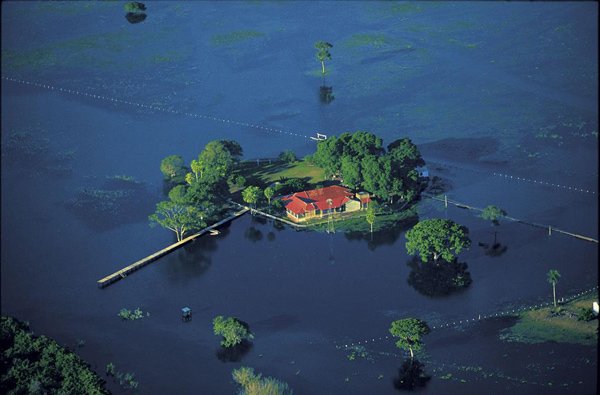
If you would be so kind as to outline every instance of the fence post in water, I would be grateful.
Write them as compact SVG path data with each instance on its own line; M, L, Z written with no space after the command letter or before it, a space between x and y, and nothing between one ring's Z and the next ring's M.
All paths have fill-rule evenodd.
M447 195L444 195L445 208L449 207L448 206L447 199Z
M551 236L552 230L551 231L551 226L548 226L548 235Z

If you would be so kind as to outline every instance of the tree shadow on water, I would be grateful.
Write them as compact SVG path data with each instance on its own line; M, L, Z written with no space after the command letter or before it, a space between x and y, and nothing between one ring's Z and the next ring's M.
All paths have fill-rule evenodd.
M147 18L147 14L143 13L135 12L137 13L132 12L128 12L125 16L125 17L128 22L132 24L136 24L142 22Z
M398 376L393 379L394 388L401 391L409 391L418 390L424 388L431 379L431 376L427 375L424 370L424 365L416 359L409 359L403 362L401 369L399 367Z
M407 265L411 270L407 281L410 286L423 295L431 297L441 297L466 288L471 284L472 280L466 263L462 262L458 262L456 258L452 262L447 262L441 259L439 263L429 262L422 262L417 255L408 261Z
M494 242L490 244L482 242L479 242L478 245L484 249L484 254L492 257L496 257L500 256L506 252L508 248L508 246L502 244L497 241L497 232L494 232Z
M374 232L372 234L368 232L360 232L352 231L344 233L345 238L350 241L355 240L365 240L370 251L375 251L378 247L386 245L394 245L400 237L402 233L414 226L418 221L418 216L414 216L389 225L382 229Z
M253 348L253 343L244 339L242 342L233 347L220 347L216 350L215 355L220 361L225 363L230 362L240 362L245 355Z
M245 237L252 242L256 242L262 240L263 236L262 232L253 226L252 226L246 230L244 234Z

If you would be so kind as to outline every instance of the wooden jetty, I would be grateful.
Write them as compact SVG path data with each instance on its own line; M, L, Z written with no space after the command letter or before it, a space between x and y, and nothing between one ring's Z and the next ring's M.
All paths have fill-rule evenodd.
M220 226L239 217L249 211L249 208L245 207L239 211L238 211L226 218L190 236L148 256L142 259L137 261L130 265L97 281L98 287L103 288L125 277L129 274L141 268L165 255L190 242L200 236L206 233L214 234L213 230L219 226Z

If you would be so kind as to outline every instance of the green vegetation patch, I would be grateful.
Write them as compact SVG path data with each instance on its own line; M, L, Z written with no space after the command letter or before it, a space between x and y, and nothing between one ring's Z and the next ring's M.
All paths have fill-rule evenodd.
M283 179L300 178L304 179L313 186L320 182L323 182L325 178L324 171L322 168L310 164L303 160L289 163L278 160L264 161L257 162L255 161L247 161L240 163L235 173L245 178L247 185L252 185L265 186Z
M353 48L367 46L378 48L382 47L390 43L389 39L386 35L382 34L353 34L350 38L343 42L343 46Z
M7 316L2 316L0 328L0 344L2 351L0 355L0 393L15 394L41 394L45 393L70 394L110 394L104 387L105 382L82 360L74 353L62 347L55 341L45 336L34 336L26 324Z
M500 336L501 340L528 343L539 343L551 341L562 343L570 343L586 345L593 345L597 344L598 319L594 319L590 321L580 320L579 318L584 308L589 308L593 301L598 301L597 293L561 305L556 309L550 307L533 310L521 313L519 321L513 326L502 331Z
M211 41L212 45L232 45L237 44L244 41L258 38L264 36L264 33L256 31L250 30L245 30L243 31L237 31L221 34L216 34L212 36Z

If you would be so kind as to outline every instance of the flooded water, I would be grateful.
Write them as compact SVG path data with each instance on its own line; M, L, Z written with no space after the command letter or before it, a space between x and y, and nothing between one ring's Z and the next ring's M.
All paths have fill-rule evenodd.
M458 259L467 264L473 283L464 291L436 297L407 282L411 274L402 228L367 237L294 231L247 215L233 222L218 237L206 237L101 291L95 281L174 241L169 231L149 228L146 217L163 197L160 159L178 153L190 162L211 139L234 139L242 145L246 159L272 157L289 148L301 156L313 152L315 143L301 135L367 130L381 136L386 144L406 135L419 145L432 173L447 180L449 198L478 207L495 204L515 217L598 239L598 102L597 3L514 3L256 2L151 2L146 20L130 24L120 2L2 2L2 306L2 312L30 322L32 329L73 347L82 338L86 346L75 350L101 372L109 361L122 370L135 372L142 393L234 393L231 370L243 365L286 381L298 394L395 394L394 380L404 360L390 339L367 344L368 357L351 361L337 346L386 336L391 320L412 316L436 325L551 300L552 292L545 273L556 268L562 275L556 291L561 298L597 286L598 244L507 221L495 228L469 211L427 200L419 205L419 218L446 217L469 227L473 246ZM430 379L422 393L596 393L596 348L561 344L523 345L499 341L499 330L511 324L509 318L432 331L420 358ZM248 322L256 337L253 347L235 361L223 361L210 325L213 316L234 315ZM115 175L128 175L145 184L131 193L126 209L74 210L72 202L87 188L110 190ZM294 135L132 106L125 101L242 122L289 132ZM321 38L334 44L326 78L322 78L312 45ZM113 98L121 102L96 99L10 81L7 77ZM139 307L152 315L140 321L122 322L116 315L123 308ZM488 256L477 242L491 243L495 233L507 250L499 256ZM194 309L193 321L182 324L179 310L186 305ZM321 86L331 87L329 100L320 98Z

